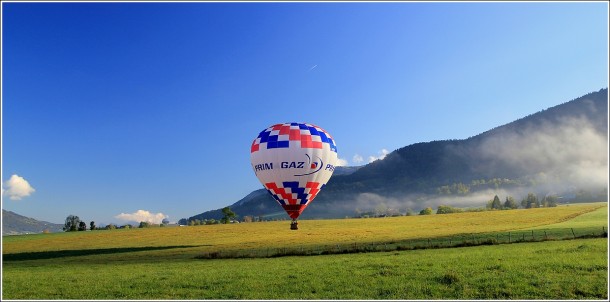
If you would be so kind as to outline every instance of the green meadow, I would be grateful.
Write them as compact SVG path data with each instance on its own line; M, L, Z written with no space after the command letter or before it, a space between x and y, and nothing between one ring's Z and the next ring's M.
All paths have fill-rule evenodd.
M586 238L459 247L307 256L296 256L229 259L201 259L201 255L217 252L273 249L378 243L468 234L482 234L536 230L568 229L577 232L587 229L607 229L608 213L607 203L592 203L547 208L366 219L302 220L297 231L290 231L287 221L236 224L115 230L12 236L3 237L2 298L7 299L569 299L608 299L608 238Z

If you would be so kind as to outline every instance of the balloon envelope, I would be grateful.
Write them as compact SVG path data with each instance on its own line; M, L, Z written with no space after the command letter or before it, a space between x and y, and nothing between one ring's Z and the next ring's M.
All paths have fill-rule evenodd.
M270 126L261 132L251 145L251 161L252 167L258 179L279 204L283 207L291 218L295 220L326 184L332 175L337 159L337 149L334 141L330 134L321 128L312 124L304 123L284 123Z

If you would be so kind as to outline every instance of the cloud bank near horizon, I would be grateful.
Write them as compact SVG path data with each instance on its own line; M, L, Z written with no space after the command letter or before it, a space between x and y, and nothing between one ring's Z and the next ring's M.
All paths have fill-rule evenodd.
M148 222L154 224L161 224L164 219L169 217L162 213L152 213L146 210L139 210L133 213L122 213L113 217L120 220L132 222Z

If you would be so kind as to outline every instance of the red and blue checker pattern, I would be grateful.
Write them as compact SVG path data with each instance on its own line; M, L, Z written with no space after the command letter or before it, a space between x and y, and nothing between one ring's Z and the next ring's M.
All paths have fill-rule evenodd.
M307 182L303 188L298 181L287 181L282 183L270 182L264 184L268 192L273 196L276 201L282 205L306 205L315 198L324 185L320 185L318 182Z
M251 153L264 149L288 148L295 145L305 148L322 149L324 144L328 144L330 150L336 153L337 149L334 141L330 135L323 129L312 124L302 123L284 123L282 124L276 124L262 131L254 141L251 146Z

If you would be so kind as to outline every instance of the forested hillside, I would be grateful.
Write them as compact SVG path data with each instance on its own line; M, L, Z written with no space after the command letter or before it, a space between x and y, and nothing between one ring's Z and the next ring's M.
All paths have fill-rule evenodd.
M418 210L430 205L448 204L480 206L497 194L522 199L529 193L543 195L552 195L572 201L606 198L607 193L608 115L608 90L606 88L541 111L466 139L424 142L414 144L398 149L387 155L385 159L372 162L350 174L334 175L324 189L302 214L301 218L316 218L352 216L355 212L369 211L381 205L404 212L408 209ZM284 210L261 188L230 207L240 216L266 216L281 215ZM221 218L218 210L195 215L189 219Z

